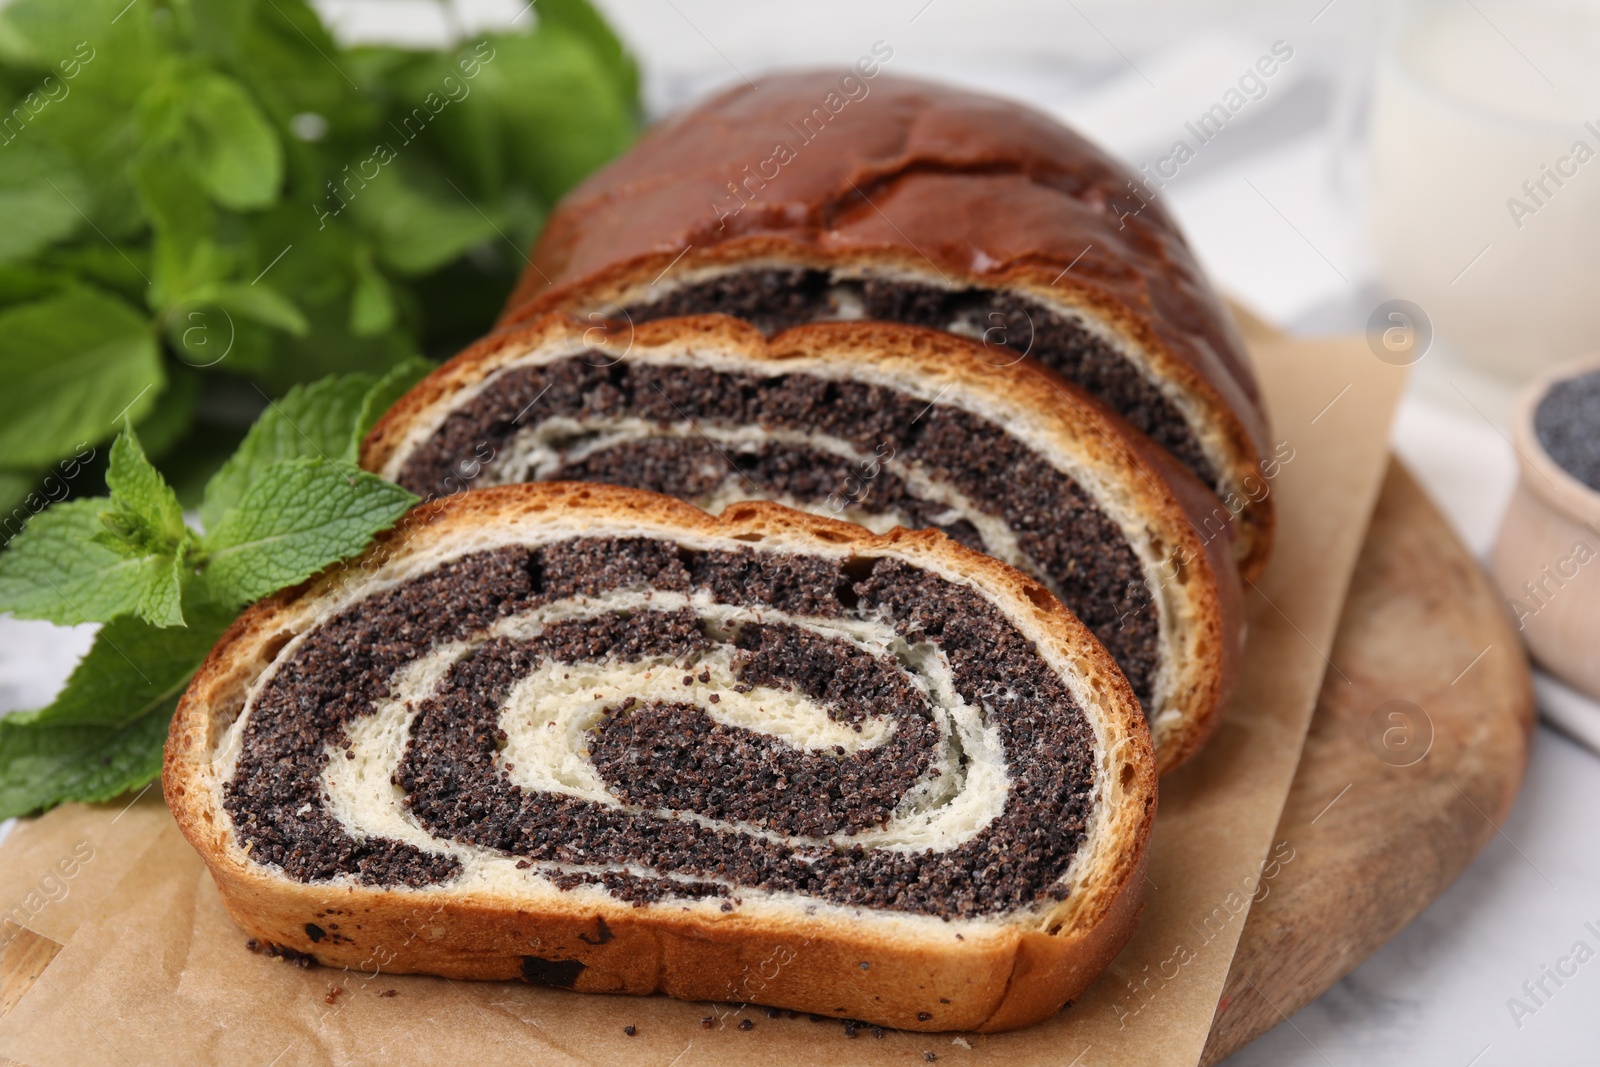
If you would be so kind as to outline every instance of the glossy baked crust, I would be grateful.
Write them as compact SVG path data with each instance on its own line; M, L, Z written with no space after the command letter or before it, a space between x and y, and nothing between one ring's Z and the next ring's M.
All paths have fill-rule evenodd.
M1236 548L1245 576L1257 576L1269 557L1275 519L1260 463L1269 446L1268 423L1242 340L1172 220L1137 176L1051 117L1011 101L889 74L859 80L867 95L846 101L836 71L764 75L758 90L742 84L657 125L628 153L576 188L554 211L502 316L505 326L557 308L588 316L659 296L676 286L741 267L802 267L958 289L972 287L1021 295L1092 326L1177 405L1219 478L1216 487L1241 525ZM803 125L817 108L828 121Z
M884 536L762 502L735 505L718 519L669 497L600 485L543 482L486 489L421 506L362 558L248 609L221 639L180 701L167 743L162 789L182 831L207 862L229 912L249 936L278 950L307 954L323 965L479 979L528 979L597 992L670 995L693 1000L749 1000L909 1029L1009 1030L1048 1017L1085 987L1127 942L1140 908L1147 844L1156 803L1156 778L1146 725L1125 680L1096 641L1044 588L1021 573L932 532L895 531ZM539 879L515 890L378 888L349 882L305 883L251 860L235 839L220 796L219 738L244 705L246 693L293 636L314 625L357 579L413 570L473 545L552 533L674 537L815 554L895 557L977 588L1055 664L1081 682L1074 691L1096 733L1096 777L1105 816L1066 876L1071 892L1055 906L1008 919L909 922L885 911L809 916L795 906L682 907L680 901L642 905L563 892ZM752 967L763 975L758 997L748 994Z

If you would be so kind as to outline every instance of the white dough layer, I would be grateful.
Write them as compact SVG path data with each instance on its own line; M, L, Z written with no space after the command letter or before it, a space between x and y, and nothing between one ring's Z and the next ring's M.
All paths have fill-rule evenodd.
M395 782L419 707L435 692L451 666L494 637L528 640L554 624L624 612L693 610L713 638L730 639L739 625L758 622L791 624L893 660L927 699L939 736L927 773L903 795L887 825L819 840L789 838L757 826L717 821L696 813L660 811L655 814L800 847L862 847L913 851L954 849L972 838L1004 811L1009 781L999 733L955 691L949 665L935 645L909 645L880 622L815 619L714 603L710 594L624 592L560 601L502 620L482 638L443 645L396 674L391 697L347 727L348 747L330 747L322 779L328 811L357 839L384 837L459 859L468 878L485 877L510 861L497 851L437 838L412 817ZM694 704L717 723L768 735L792 747L844 757L885 744L894 734L894 718L872 715L855 725L829 716L826 708L798 691L767 685L737 691L736 649L719 639L705 652L686 659L655 657L629 662L612 659L574 663L543 661L511 688L498 720L507 737L495 763L523 790L567 795L610 806L623 806L588 760L589 731L627 699Z

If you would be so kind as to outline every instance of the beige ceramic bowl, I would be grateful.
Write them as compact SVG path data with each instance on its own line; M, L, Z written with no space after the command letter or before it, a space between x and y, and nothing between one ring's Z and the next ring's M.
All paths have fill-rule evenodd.
M1600 368L1600 357L1592 356L1567 363L1530 384L1518 402L1512 432L1519 459L1519 480L1500 527L1491 562L1494 577L1506 597L1532 655L1547 670L1593 698L1600 699L1600 494L1560 468L1544 450L1533 425L1536 407L1554 383Z

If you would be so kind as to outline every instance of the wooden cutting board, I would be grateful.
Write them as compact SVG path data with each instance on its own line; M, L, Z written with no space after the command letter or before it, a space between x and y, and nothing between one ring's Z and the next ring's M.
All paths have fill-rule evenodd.
M1494 834L1509 811L1526 768L1536 714L1526 657L1501 600L1479 566L1405 468L1392 460L1346 603L1299 767L1275 839L1293 852L1252 907L1220 1001L1202 1061L1208 1067L1276 1025L1322 993L1397 933L1451 883Z

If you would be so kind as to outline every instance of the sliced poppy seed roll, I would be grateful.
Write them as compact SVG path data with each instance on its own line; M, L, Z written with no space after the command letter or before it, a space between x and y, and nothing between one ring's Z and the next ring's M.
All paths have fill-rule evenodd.
M795 328L769 340L747 324L721 315L666 320L613 333L555 316L471 348L422 382L383 418L364 443L362 465L426 497L469 487L523 481L580 480L618 484L674 495L714 511L741 499L769 499L880 530L931 527L1037 577L1089 626L1117 660L1147 712L1163 772L1188 759L1214 729L1231 690L1242 634L1237 576L1224 526L1207 531L1201 524L1216 500L1160 451L1072 386L1034 365L991 366L981 345L941 332L887 324L819 324Z
M512 324L552 310L633 321L702 313L735 314L769 332L818 320L875 319L943 329L986 341L1001 358L1032 358L1082 386L1166 449L1219 496L1211 520L1240 524L1235 546L1244 575L1254 578L1269 559L1274 519L1263 459L1269 446L1266 414L1241 338L1153 186L1055 119L1013 101L882 72L871 78L813 72L763 75L758 88L741 84L660 123L631 150L572 191L551 215L501 321Z
M1127 941L1138 912L1157 782L1147 728L1126 681L1099 644L1037 581L931 531L879 534L767 503L735 504L719 519L671 498L610 486L565 483L497 487L420 506L362 559L255 605L223 637L182 697L170 731L162 786L180 827L208 864L231 916L270 951L331 966L539 983L587 991L753 1002L920 1030L1009 1029L1048 1017L1085 987Z

